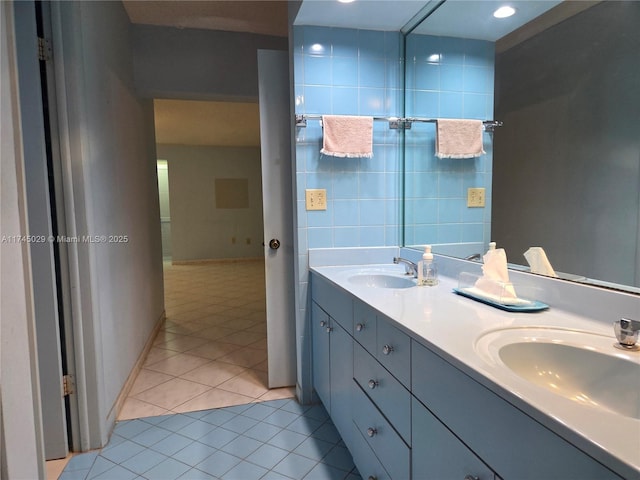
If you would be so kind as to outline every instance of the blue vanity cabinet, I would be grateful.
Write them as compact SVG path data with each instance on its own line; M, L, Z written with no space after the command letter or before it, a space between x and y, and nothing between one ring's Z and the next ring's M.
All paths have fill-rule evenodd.
M316 303L312 301L312 375L314 388L346 444L353 433L351 415L351 386L353 382L353 341L348 332Z
M556 479L569 480L594 480L621 479L616 474L484 386L479 383L413 339L412 350L412 394L443 424L476 455L502 478L524 480ZM413 439L419 441L417 422L421 421L420 410L413 410ZM417 461L414 444L414 466Z
M396 431L394 427L370 399L366 395L358 385L353 384L353 421L359 434L367 443L384 468L392 479L410 479L410 467L411 450ZM357 463L359 470L363 467Z
M376 346L376 322L376 311L364 303L356 301L354 304L353 335L354 339L367 350L370 352L375 352Z
M494 472L487 466L457 438L423 405L412 396L412 406L413 432L412 443L414 454L412 458L412 471L414 479L461 479L494 480Z
M360 387L389 421L407 444L411 444L411 394L403 385L360 345L355 342L354 349L354 378Z
M312 326L312 377L315 390L343 439L347 445L353 433L351 410L351 386L353 382L353 340L351 336L353 315L353 299L349 294L337 288L322 278L314 276L311 284L312 300L311 322Z
M331 323L329 315L314 302L312 302L311 318L312 342L312 378L315 391L327 410L331 411L330 378L330 333Z
M349 333L334 321L330 335L330 397L331 409L330 414L333 422L346 445L350 445L353 433L352 422L352 413L351 392L353 381L353 340Z

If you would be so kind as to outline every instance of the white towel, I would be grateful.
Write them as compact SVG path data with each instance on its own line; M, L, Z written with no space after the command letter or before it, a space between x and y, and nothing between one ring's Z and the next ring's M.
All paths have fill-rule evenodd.
M369 158L373 156L372 143L373 145L373 117L346 116L322 115L323 135L323 146L321 153L332 156L347 158Z
M554 277L558 277L549 261L547 255L542 247L530 247L524 254L527 261L530 266L532 274L533 273Z
M479 120L455 119L438 119L436 130L436 156L439 158L470 158L477 157L484 154L482 133L483 131L483 122Z

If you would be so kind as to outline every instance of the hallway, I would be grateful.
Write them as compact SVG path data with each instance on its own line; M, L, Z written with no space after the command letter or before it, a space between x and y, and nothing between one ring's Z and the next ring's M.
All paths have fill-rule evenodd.
M223 262L176 265L164 261L164 272L166 321L159 332L117 419L122 420L176 413L181 413L292 397L296 394L294 387L269 390L267 386L267 359L264 264L261 259L238 262Z

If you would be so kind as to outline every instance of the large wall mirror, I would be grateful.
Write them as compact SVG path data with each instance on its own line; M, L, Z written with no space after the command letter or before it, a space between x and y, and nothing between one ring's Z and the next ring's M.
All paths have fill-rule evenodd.
M564 278L640 292L640 58L640 1L510 1L517 13L510 19L494 19L493 12L505 2L448 0L435 6L406 37L405 116L412 117L498 119L504 126L484 135L485 155L474 159L437 159L434 155L435 127L431 124L414 123L405 135L405 246L418 246L431 243L439 253L463 257L484 251L491 240L506 249L509 261L516 268L528 269L523 253L531 246L542 246L557 275ZM485 207L467 207L467 188L485 188Z

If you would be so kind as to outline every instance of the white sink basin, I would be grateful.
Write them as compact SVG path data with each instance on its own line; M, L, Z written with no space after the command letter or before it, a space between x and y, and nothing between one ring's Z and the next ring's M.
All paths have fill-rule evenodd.
M640 419L640 354L632 352L623 352L614 348L615 338L586 332L548 328L514 328L494 331L480 337L476 343L476 350L487 361L496 366L503 366L533 385L580 404L609 411L626 417Z
M352 275L347 279L354 284L376 288L380 288L403 289L412 287L416 285L414 278L393 275L380 273L360 273Z

